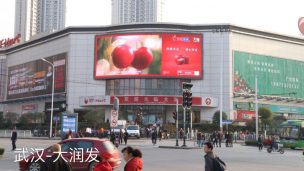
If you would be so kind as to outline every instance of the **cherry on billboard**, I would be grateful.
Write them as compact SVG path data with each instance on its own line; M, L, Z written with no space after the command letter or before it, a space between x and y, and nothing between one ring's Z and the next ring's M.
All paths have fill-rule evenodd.
M8 78L7 95L7 99L12 99L36 96L50 94L52 93L52 80L53 70L52 66L43 60L37 60L10 67L8 69ZM45 58L48 61L54 64L55 70L54 89L55 93L65 92L66 56L66 54L59 54L54 56Z
M106 35L96 36L95 41L94 75L95 79L120 78L137 77L158 77L181 78L185 78L202 79L202 34L188 34L166 33L162 34L152 33L150 34L128 34Z

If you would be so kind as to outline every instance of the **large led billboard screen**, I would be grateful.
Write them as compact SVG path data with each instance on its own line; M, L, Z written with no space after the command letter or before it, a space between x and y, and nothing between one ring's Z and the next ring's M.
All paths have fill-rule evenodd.
M303 78L304 72L304 62L300 61L293 60L273 57L271 56L255 54L237 51L233 51L234 69L234 77L233 81L234 85L234 93L242 93L255 94L255 76L257 77L258 87L258 95L268 95L299 98L304 98L304 82Z
M43 60L37 60L18 65L9 67L8 70L8 78L7 95L7 99L12 99L28 97L43 95L52 93L52 75L53 73L52 66ZM65 92L66 56L66 54L60 54L55 56L44 58L48 61L54 64L55 70L55 78L54 80L55 84L54 89L55 93Z
M188 34L166 33L152 33L150 34L146 33L144 34L126 34L104 35L96 36L95 41L94 79L120 78L137 77L158 77L181 78L185 78L202 79L202 34Z

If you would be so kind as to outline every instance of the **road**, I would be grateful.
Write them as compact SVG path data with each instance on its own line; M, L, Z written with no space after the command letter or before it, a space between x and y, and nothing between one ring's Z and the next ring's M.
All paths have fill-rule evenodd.
M234 144L234 148L228 148L224 147L220 148L215 148L215 153L223 160L227 163L229 171L255 171L259 170L276 171L283 171L287 170L298 171L303 171L304 162L304 158L301 151L286 150L284 154L276 153L267 153L265 149L262 152L258 151L257 147L244 146L240 144ZM143 152L144 170L147 171L189 171L204 170L204 154L202 149L174 149L158 148L158 145L167 146L175 146L175 140L165 140L158 142L156 146L153 146L150 140L144 139L136 140L138 139L131 139L128 144L139 149ZM6 151L4 156L0 160L0 171L18 171L18 163L14 161L16 157L16 153L10 151L11 147L11 143L9 139L5 138L0 138L0 147L5 147ZM17 148L45 148L59 141L58 140L20 139L17 142ZM188 146L193 146L195 142L187 142ZM123 161L123 164L117 171L123 171L123 166L125 164ZM119 148L119 150L126 146L122 145Z

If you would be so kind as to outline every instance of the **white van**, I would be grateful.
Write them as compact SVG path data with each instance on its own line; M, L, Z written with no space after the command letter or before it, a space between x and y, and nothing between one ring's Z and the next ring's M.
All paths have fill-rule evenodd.
M117 122L117 126L113 128L112 127L112 131L116 134L121 132L120 131L121 129L123 133L124 133L126 126L127 123L126 120L118 120Z
M138 125L128 125L127 130L127 134L128 132L129 137L135 137L139 139L140 137L140 129Z

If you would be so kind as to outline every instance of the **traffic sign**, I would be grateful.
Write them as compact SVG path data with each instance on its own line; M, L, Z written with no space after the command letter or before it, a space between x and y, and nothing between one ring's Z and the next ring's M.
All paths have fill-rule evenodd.
M118 111L116 110L111 110L111 124L110 122L111 126L112 127L116 127L117 126L118 116Z
M232 124L233 121L231 120L223 120L222 123L225 124Z

